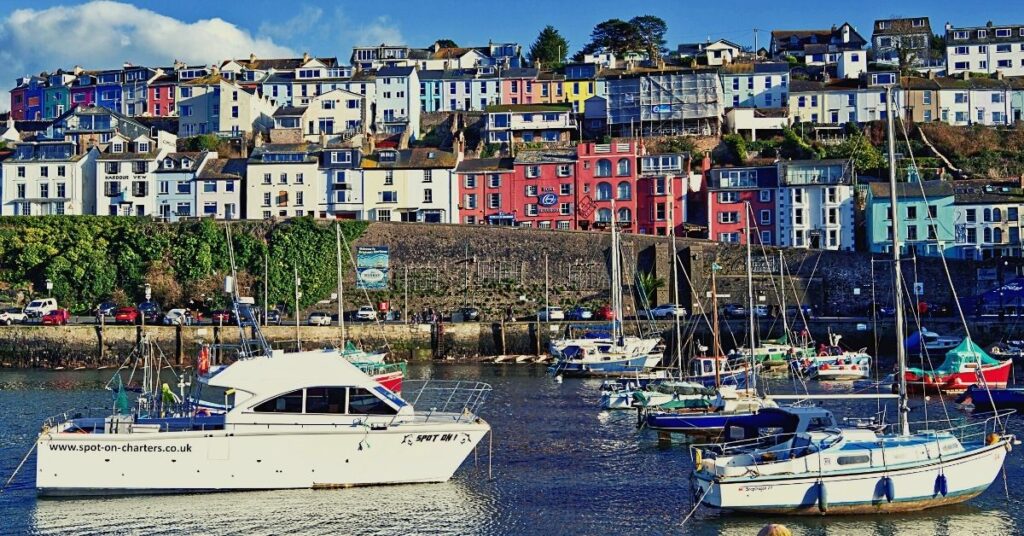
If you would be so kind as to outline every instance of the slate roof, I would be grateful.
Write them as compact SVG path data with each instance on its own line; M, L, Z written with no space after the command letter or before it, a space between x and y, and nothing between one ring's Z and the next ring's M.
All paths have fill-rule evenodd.
M575 148L569 148L563 149L552 148L548 149L528 150L519 150L515 156L515 165L543 163L574 163L577 159L577 152Z
M879 19L874 21L874 25L873 36L904 35L919 33L924 33L930 36L932 35L929 17L913 17L911 18ZM923 26L913 26L914 21L923 19ZM881 28L881 23L888 23L888 28Z
M953 186L956 204L979 204L1024 202L1024 190L1021 189L1019 181L1014 179L1004 180L977 179L956 181Z
M480 158L478 159L468 159L461 162L456 170L459 173L503 172L513 172L514 159L510 158Z
M410 76L415 69L415 67L395 67L390 66L379 69L376 73L378 77L403 77Z
M129 152L121 153L112 153L106 152L102 153L98 156L98 160L103 161L124 161L155 160L159 153L159 151L154 150L146 153Z
M950 196L954 194L954 188L952 183L948 181L938 180L929 180L931 181L913 182L903 182L897 183L897 199L922 199L922 187L926 198L930 199L936 199ZM874 182L869 184L872 197L884 201L888 201L890 197L890 184L886 181Z
M226 65L229 61L233 61L248 69L257 70L293 70L302 66L305 62L302 57L295 58L273 58L269 59L257 58L254 62L247 58L224 61L221 65ZM326 57L314 58L310 57L309 61L316 59L328 67L336 67L338 62L336 57Z
M367 169L454 169L457 164L457 156L453 153L434 148L413 148L409 149L397 150L397 158L393 161L383 161L379 159L381 151L377 151L364 157L362 161L362 168Z
M196 179L203 180L231 180L240 179L244 176L246 167L246 159L242 158L218 158L209 160L198 175Z
M160 165L155 171L159 173L164 172L168 173L188 171L192 171L205 156L207 152L203 151L201 152L176 152L166 154L160 161ZM163 167L163 162L168 158L175 162L175 167L169 168ZM182 160L188 157L191 161L191 165L187 168L182 168Z
M282 106L275 111L273 115L275 117L288 117L301 116L309 107L295 106Z
M537 113L542 113L546 111L555 112L571 112L573 108L572 104L560 103L553 103L549 104L526 104L504 105L492 105L487 107L486 112L489 113L514 112L528 113L532 112Z

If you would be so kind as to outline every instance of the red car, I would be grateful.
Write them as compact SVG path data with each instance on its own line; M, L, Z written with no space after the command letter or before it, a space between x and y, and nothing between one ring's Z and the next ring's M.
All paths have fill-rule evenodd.
M66 325L70 318L70 312L66 309L60 308L43 315L40 322L44 325Z
M233 312L226 310L216 310L210 313L210 317L213 324L230 324L234 323L234 316Z
M139 317L139 312L136 307L127 306L125 307L121 307L116 310L114 316L114 320L118 323L133 324L137 322Z
M594 313L594 320L610 321L615 319L615 314L611 307L607 305L604 305L596 310Z

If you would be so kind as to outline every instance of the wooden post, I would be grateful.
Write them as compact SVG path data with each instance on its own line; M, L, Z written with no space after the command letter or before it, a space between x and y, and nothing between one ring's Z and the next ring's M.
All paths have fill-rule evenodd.
M535 323L535 355L539 358L541 354L540 352L541 346L541 335L539 314Z

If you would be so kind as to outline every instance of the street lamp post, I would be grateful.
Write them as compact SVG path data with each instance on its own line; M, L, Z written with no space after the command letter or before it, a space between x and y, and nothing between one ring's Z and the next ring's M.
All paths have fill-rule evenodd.
M52 295L53 283L51 279L47 278L45 281L45 285L48 293L48 297L52 297Z
M151 285L146 282L145 287L145 303L148 304L151 298ZM141 319L141 325L144 330L146 316L144 311L139 311Z

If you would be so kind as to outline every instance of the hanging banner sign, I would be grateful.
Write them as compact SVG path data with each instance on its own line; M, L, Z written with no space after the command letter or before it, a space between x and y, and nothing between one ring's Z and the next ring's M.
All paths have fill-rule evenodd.
M387 288L388 284L389 260L389 249L385 246L357 246L356 251L357 257L356 262L357 278L356 287L360 289L375 290L383 290Z

